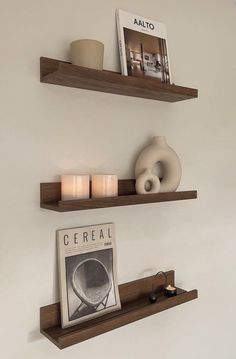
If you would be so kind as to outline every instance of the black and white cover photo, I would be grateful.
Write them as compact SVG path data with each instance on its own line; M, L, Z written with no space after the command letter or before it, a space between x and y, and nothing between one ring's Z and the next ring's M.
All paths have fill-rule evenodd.
M141 16L129 13L119 9L116 12L118 37L121 63L122 74L125 75L143 77L150 76L155 78L161 82L170 83L171 80L170 75L170 67L168 55L167 34L165 25L157 21L145 18Z
M58 256L60 285L61 311L62 327L65 328L121 308L117 281L116 266L115 233L113 223L104 224L70 229L58 230L57 235Z

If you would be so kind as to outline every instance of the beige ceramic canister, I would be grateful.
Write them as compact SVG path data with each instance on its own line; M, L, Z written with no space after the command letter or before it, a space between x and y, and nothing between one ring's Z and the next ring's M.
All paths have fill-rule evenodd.
M83 39L74 41L70 44L71 52L71 60L72 64L89 68L97 69L98 70L103 70L104 44L101 42L96 40L88 39Z

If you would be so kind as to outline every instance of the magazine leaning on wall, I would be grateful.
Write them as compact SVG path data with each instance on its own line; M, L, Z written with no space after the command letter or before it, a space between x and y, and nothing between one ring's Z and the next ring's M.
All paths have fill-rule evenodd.
M168 55L167 38L166 28L165 25L159 22L126 12L119 9L116 12L118 39L122 73L124 75L144 77L149 76L154 77L161 82L169 83L171 82L170 75L170 67Z
M117 281L116 268L115 232L113 223L104 224L70 229L57 230L57 242L59 270L60 297L61 305L61 320L63 328L71 326L121 308Z

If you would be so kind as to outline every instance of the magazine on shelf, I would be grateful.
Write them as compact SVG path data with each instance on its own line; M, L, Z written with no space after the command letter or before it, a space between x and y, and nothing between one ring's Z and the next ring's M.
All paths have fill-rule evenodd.
M116 265L115 231L113 223L104 224L60 230L57 231L57 238L59 277L60 290L61 320L63 328L67 327L89 320L107 313L121 308L117 280Z
M167 83L171 83L170 74L170 67L168 55L167 38L167 34L165 25L159 22L136 15L117 9L116 12L118 39L122 73L124 75L144 77L149 76L153 77L162 82Z

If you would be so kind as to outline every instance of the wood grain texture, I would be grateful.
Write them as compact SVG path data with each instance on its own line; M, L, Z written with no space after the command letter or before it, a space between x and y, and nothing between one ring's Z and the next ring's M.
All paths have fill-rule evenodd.
M61 328L60 307L59 303L40 308L40 328L42 333L57 346L61 349L83 341L106 332L154 314L197 298L198 294L196 289L189 292L179 288L177 290L177 296L168 299L164 295L164 280L161 276L157 277L151 276L123 284L119 286L120 295L122 306L121 310L116 311L72 327L64 329ZM148 296L152 289L153 282L156 293L158 293L158 299L156 303L150 304L148 300ZM168 283L174 285L174 271L166 272L168 279Z
M175 102L199 97L198 96L198 90L196 89L179 86L172 84L167 84L159 82L157 79L150 77L143 78L131 76L126 76L110 71L102 71L73 65L69 63L44 57L40 57L40 82L45 83L59 85L109 93L118 94L127 96L138 97L169 102Z
M61 182L51 183L40 183L40 206L43 208L59 212L63 212L92 209L112 207L133 205L154 203L161 202L192 199L197 198L197 190L188 191L174 192L151 194L139 195L135 194L135 180L132 179L128 180L119 180L118 185L118 197L94 198L79 200L73 200L61 201Z

